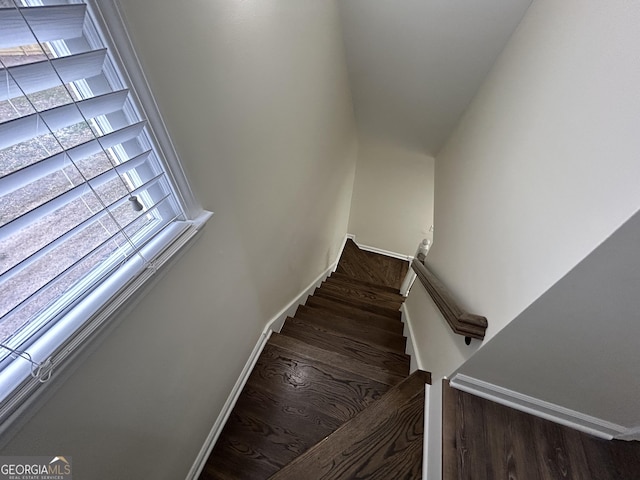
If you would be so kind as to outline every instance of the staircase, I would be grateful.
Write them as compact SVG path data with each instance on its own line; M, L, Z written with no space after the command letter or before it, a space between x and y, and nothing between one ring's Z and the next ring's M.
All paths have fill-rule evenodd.
M280 333L273 333L260 356L200 476L200 480L261 479L287 480L350 479L421 479L422 464L424 385L430 382L430 374L420 371L409 374L410 357L404 353L406 344L399 309L404 299L398 291L408 266L407 262L360 250L352 241L348 240L336 270L285 323Z

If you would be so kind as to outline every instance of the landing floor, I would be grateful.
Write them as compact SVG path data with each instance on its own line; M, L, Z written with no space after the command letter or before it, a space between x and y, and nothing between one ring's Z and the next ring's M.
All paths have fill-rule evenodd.
M409 262L398 259L366 251L360 250L352 240L348 239L340 259L338 266L337 271L356 279L380 285L387 286L399 290L409 267Z
M445 382L443 386L444 391L443 462L444 480L470 479L477 480L555 480L564 479L587 480L640 480L640 442L607 441L577 431L454 389Z

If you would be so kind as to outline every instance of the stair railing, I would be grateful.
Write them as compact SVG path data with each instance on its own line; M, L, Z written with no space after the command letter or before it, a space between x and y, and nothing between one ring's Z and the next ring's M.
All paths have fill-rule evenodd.
M426 255L418 254L412 261L411 266L416 275L433 300L454 333L465 336L465 343L469 345L472 338L483 340L488 324L486 317L478 315L472 314L461 308L445 285L430 271L424 263Z

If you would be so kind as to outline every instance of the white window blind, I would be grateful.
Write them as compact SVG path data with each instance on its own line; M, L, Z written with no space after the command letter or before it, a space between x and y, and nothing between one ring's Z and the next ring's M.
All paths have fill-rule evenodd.
M170 170L148 122L141 115L142 108L124 80L128 78L91 9L85 3L0 0L0 420L11 412L38 383L48 378L53 368L83 342L155 269L191 235L194 206L185 203L185 195L176 188L176 172Z

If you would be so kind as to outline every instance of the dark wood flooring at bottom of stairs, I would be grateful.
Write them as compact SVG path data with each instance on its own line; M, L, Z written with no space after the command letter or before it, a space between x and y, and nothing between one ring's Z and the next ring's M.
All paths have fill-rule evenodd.
M350 239L348 239L339 261L337 269L338 274L342 274L358 280L381 286L385 286L396 292L399 290L409 267L408 261L395 258L362 250Z
M498 404L452 388L446 382L443 386L444 421L443 430L443 480L471 479L476 480L560 480L564 479L581 480L640 480L640 442L631 442L600 439L578 431Z

